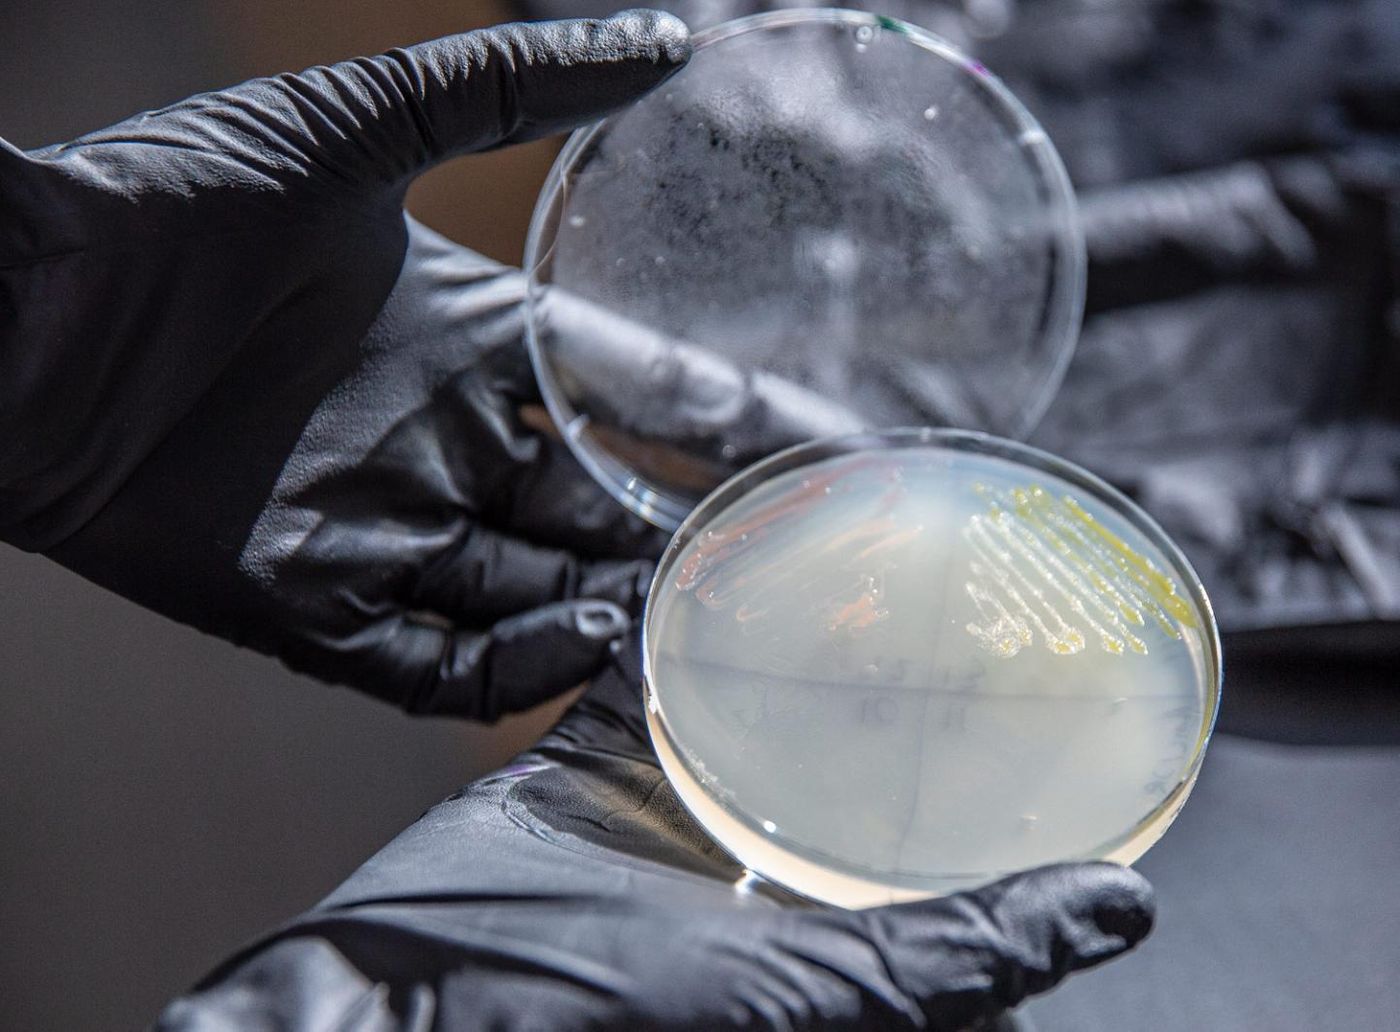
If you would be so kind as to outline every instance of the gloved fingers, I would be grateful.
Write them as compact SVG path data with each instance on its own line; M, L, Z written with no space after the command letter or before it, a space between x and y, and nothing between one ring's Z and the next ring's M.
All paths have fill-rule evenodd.
M587 689L540 744L547 745L557 741L623 755L654 766L660 766L651 745L643 707L644 691L641 673L642 668L640 635L634 628L612 643L607 664L590 682Z
M332 149L340 167L351 174L363 169L396 182L452 155L535 139L597 119L657 86L686 63L690 54L689 32L681 21L659 11L623 11L609 18L511 24L438 39L366 59L358 59L276 80L283 92L287 116L325 148Z
M606 664L611 643L624 634L632 622L625 610L604 600L582 599L543 606L496 623L484 638L461 631L455 633L443 659L434 691L416 703L415 712L464 714L488 722L508 713L527 710L585 681Z
M484 521L519 537L586 557L656 557L669 538L623 507L586 472L568 450L541 401L537 379L522 341L521 277L515 272L495 276L485 285L476 271L484 260L417 226L416 236L467 257L462 266L469 270L463 294L469 320L464 320L462 336L490 334L492 344L480 361L465 369L453 384L450 403L439 407L462 421L439 429L440 438L471 444L450 449L451 464Z
M606 663L611 642L625 633L631 622L624 610L607 601L583 599L543 606L500 621L484 631L463 630L413 615L395 615L381 620L354 635L318 643L314 654L299 662L296 653L286 656L291 665L362 689L413 713L462 716L490 722L508 713L526 710L585 681Z
M509 473L481 496L480 503L484 517L495 525L542 544L564 548L583 557L657 557L665 547L670 536L654 528L607 493L570 452L543 403L536 374L523 343L517 338L491 350L485 367L487 389L468 401L477 411L490 415L498 437L514 445L502 453L511 456ZM507 318L518 320L523 317L523 306L517 303ZM512 275L506 296L511 296L522 280ZM515 323L517 334L523 334L523 324ZM529 441L530 448L520 448L520 441Z
M570 383L572 398L586 401L586 413L596 422L606 422L614 436L634 438L637 445L655 442L684 446L689 453L703 452L717 464L736 469L781 448L813 438L863 430L865 421L843 404L771 374L749 374L704 347L671 337L557 287L549 289L536 309L536 327L559 380ZM711 474L697 469L697 477Z
M1317 156L1298 156L1262 162L1252 161L1082 191L1079 211L1091 268L1087 308L1090 312L1177 295L1219 284L1222 278L1295 277L1319 266L1323 230L1334 228L1355 212L1342 172L1331 161Z
M489 507L485 514L516 534L542 544L566 549L583 557L644 557L654 559L663 551L670 537L633 513L605 491L557 438L543 434L535 462L520 471L503 501L509 508L498 515Z
M458 625L478 626L550 603L580 598L593 598L613 604L629 614L640 613L653 568L646 560L581 559L566 551L544 547L474 524L420 573L409 597L403 600L407 608L431 611Z
M930 901L889 906L838 916L852 923L878 950L894 980L903 992L917 1001L933 1029L961 1029L1019 1004L1026 997L1047 991L1071 973L1100 964L1132 948L1150 932L1155 914L1151 886L1134 871L1109 862L1049 866L1003 879L977 890Z

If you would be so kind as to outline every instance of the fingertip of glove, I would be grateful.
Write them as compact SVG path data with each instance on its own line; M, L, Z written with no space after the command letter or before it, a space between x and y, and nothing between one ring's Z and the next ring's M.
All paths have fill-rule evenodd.
M493 720L506 713L526 710L589 679L609 663L613 643L625 635L632 622L624 609L610 602L592 598L550 604L500 621L492 629L483 648L482 635L466 633L463 640L475 643L474 648L454 648L432 703L425 708L431 711L461 713L483 720Z
M609 661L612 669L627 685L635 685L641 682L644 667L639 634L632 633L621 636L611 642Z
M630 616L620 607L607 601L585 601L575 606L572 614L575 630L582 636L590 640L600 642L611 642L622 636L630 625Z
M1154 924L1156 912L1155 896L1151 885L1143 876L1129 868L1111 863L1090 864L1096 883L1091 892L1092 904L1088 916L1103 934L1122 939L1124 949L1133 948L1149 934Z
M604 560L592 564L585 568L577 588L577 595L582 598L611 602L633 616L639 616L644 609L654 570L654 564L647 560Z
M612 15L605 20L608 25L618 27L628 36L642 45L658 65L673 71L685 65L691 57L692 47L689 28L680 18L665 11L641 8L625 10Z
M1078 966L1087 966L1109 958L1134 947L1150 933L1155 919L1155 897L1150 883L1141 875L1125 866L1109 862L1090 862L1050 866L1024 875L1017 886L1018 893L1026 893L1059 908L1067 925L1086 934L1074 936Z

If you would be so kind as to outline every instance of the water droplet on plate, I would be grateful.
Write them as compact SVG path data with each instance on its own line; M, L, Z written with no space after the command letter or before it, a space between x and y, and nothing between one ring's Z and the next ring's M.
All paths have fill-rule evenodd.
M935 105L930 105L921 113L925 121L933 121L938 117L939 111L938 107Z
M575 214L570 216L568 220L569 225L573 228L582 228L586 223L586 219L584 216Z

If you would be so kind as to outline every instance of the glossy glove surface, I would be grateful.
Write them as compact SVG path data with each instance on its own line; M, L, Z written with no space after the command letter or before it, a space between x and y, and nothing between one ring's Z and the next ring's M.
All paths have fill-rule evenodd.
M205 95L31 155L0 145L0 535L156 611L272 655L322 679L355 685L411 710L486 717L528 707L590 675L639 603L656 537L597 490L562 451L521 422L520 407L538 400L521 341L521 277L418 226L401 209L411 178L439 160L568 129L638 97L681 67L690 53L686 27L667 15L636 11L607 20L503 26Z
M681 808L647 743L634 641L553 731L510 765L429 811L318 907L236 956L166 1010L161 1027L448 1029L961 1029L988 1019L1075 972L1116 956L1144 938L1153 920L1152 890L1138 874L1111 864L1066 865L1040 869L940 900L850 912L781 904L764 892L735 889L743 871L716 848Z

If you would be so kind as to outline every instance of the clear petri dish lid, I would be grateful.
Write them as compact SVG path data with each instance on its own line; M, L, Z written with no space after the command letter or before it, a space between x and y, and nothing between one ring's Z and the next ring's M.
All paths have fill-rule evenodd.
M734 473L787 446L836 434L910 425L982 430L1013 438L1027 434L1052 398L1074 347L1082 309L1084 256L1072 191L1055 149L1035 121L988 70L927 31L887 18L841 10L788 10L741 19L698 35L691 63L661 88L617 114L574 135L557 160L537 206L527 244L527 338L546 405L577 457L617 499L661 528L673 530L705 495Z

